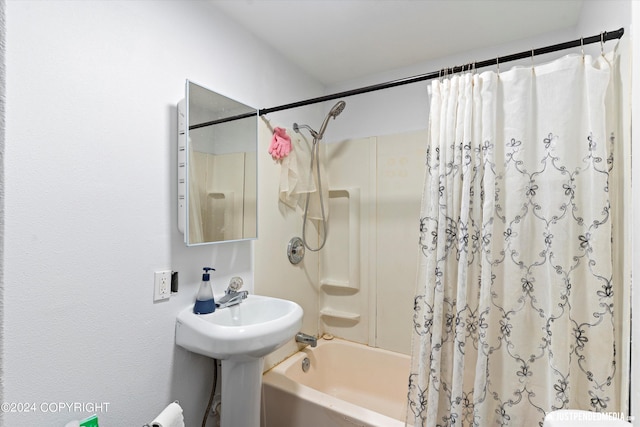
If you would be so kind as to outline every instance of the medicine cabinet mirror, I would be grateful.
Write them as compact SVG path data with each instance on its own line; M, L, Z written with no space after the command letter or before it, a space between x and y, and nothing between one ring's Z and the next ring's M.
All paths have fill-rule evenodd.
M253 239L257 238L257 124L258 110L187 80L185 101L178 104L179 115L178 172L178 224L185 237L185 242L188 246L238 240Z

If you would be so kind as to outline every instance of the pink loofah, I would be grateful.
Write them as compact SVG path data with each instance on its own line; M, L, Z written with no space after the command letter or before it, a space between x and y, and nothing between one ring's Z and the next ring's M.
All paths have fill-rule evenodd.
M285 129L279 127L275 127L269 148L269 152L274 160L279 160L285 157L290 153L291 149L291 140Z

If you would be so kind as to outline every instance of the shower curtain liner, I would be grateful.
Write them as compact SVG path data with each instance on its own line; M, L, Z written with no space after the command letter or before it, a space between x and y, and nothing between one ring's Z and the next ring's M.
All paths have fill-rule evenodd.
M614 167L613 151L620 134L618 57L615 51L596 58L576 54L536 67L518 67L506 72L470 73L432 82L426 172L420 222L420 262L414 308L413 354L406 424L418 426L541 426L546 412L564 408L609 412L626 412L627 369L622 361L623 286L616 260L620 214L617 208L618 172Z

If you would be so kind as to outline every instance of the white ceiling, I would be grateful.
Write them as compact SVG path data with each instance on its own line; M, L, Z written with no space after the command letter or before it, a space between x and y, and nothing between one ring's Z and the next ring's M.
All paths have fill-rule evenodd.
M583 0L208 0L231 18L282 53L286 58L326 85L341 82L378 72L389 70L484 47L488 47L573 27L577 24Z

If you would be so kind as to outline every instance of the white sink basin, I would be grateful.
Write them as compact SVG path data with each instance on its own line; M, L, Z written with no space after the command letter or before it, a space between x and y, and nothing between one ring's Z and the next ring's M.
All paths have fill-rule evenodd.
M189 306L178 314L176 322L176 344L192 352L218 359L234 359L261 358L280 347L295 336L302 326L303 310L299 305L291 301L264 296L250 295L239 304L225 308L218 308L214 313L202 315L193 314L193 306Z

